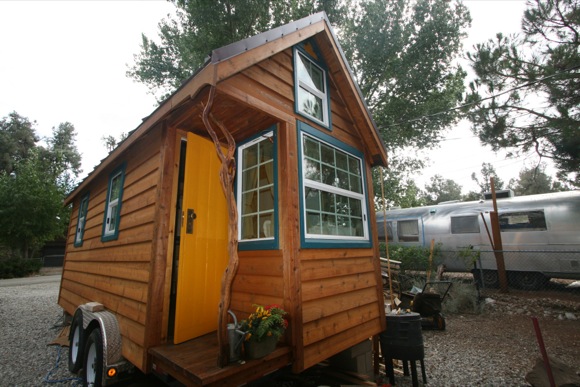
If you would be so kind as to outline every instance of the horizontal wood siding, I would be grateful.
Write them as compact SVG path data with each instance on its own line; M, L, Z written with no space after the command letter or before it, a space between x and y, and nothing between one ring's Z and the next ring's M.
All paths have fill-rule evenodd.
M127 151L114 167L126 162L125 178L120 219L118 239L106 242L101 241L102 227L105 209L106 195L110 170L98 176L87 188L90 195L87 218L82 246L75 247L74 242L80 198L75 198L70 223L61 289L58 302L69 315L81 304L92 301L100 302L117 316L122 336L122 355L138 367L143 369L146 350L144 347L149 283L151 276L150 267L154 220L156 205L155 201L159 180L161 132L146 136Z
M307 368L380 332L380 301L377 294L377 279L374 263L374 254L372 249L333 250L304 250L300 251L300 260L303 332L304 358L304 368Z
M264 251L239 251L239 264L237 273L232 288L232 297L231 308L239 319L245 319L254 309L253 304L263 305L276 304L284 306L284 289L282 252L278 250L266 250Z

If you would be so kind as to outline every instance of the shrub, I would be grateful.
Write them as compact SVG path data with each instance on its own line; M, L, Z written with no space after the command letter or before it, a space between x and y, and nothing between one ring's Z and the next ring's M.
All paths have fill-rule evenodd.
M426 271L429 267L429 261L430 249L429 247L415 246L411 246L389 245L390 258L401 262L401 272L410 271ZM433 256L432 269L436 270L437 265L441 262L441 247L439 243L434 247ZM382 257L386 257L386 247L385 243L380 243L380 253Z
M0 279L15 278L25 277L38 272L42 266L42 261L39 259L30 259L11 258L7 259L0 260Z

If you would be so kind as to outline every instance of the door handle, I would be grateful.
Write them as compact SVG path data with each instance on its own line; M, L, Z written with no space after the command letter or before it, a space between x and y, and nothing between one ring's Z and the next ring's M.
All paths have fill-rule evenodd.
M194 211L194 209L188 209L187 212L186 229L186 233L188 234L192 234L193 232L193 223L197 216Z

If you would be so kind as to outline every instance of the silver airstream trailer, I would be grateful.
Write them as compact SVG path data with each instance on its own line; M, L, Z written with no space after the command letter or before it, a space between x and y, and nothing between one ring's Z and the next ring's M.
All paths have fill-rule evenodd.
M506 269L511 282L523 289L538 289L550 278L580 279L580 190L518 197L507 196L497 200L499 219ZM439 263L445 264L447 271L473 271L481 276L486 286L494 286L497 282L496 262L487 229L491 232L489 212L493 210L492 201L487 199L479 201L442 203L437 205L386 211L389 244L408 246L429 246L432 240L441 246L442 253ZM384 226L383 213L377 212L379 238L384 239ZM466 254L470 249L474 254Z

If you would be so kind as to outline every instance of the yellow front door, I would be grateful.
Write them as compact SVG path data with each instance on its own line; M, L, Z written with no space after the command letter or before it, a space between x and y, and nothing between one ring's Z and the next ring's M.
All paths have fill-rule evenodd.
M228 214L226 200L219 179L219 170L221 163L217 155L213 142L188 132L187 141L182 214L181 236L179 254L174 333L174 344L180 343L216 330L218 323L218 308L220 300L221 282L228 260L228 236L227 232L228 222Z

